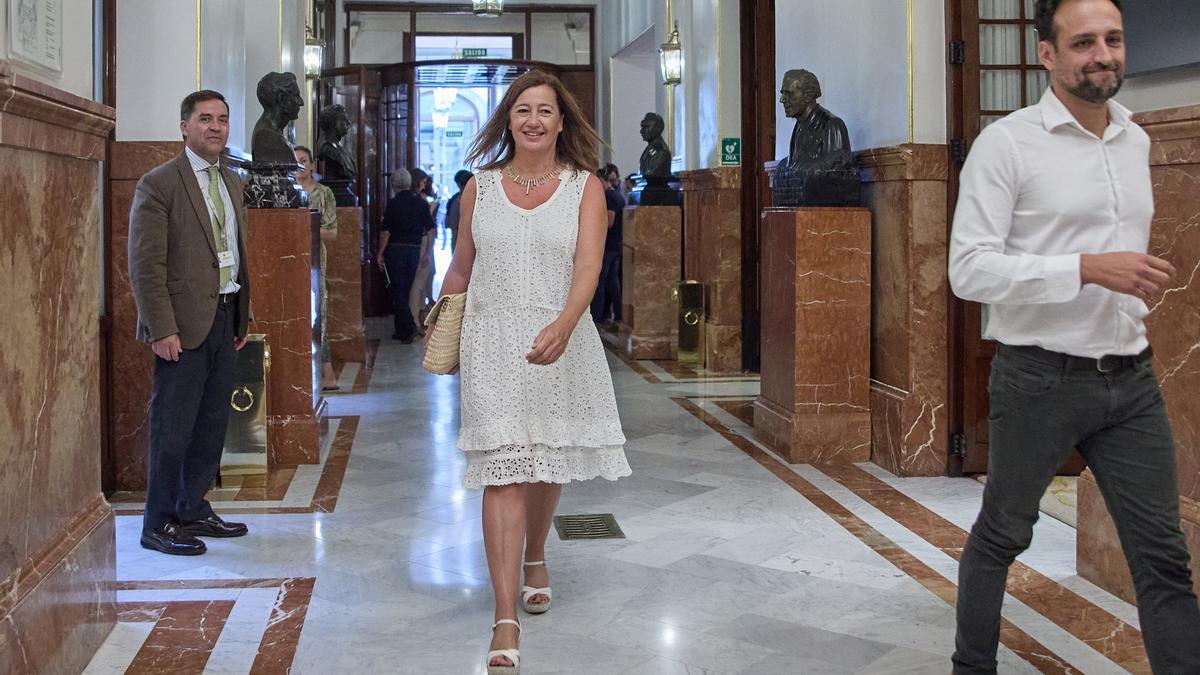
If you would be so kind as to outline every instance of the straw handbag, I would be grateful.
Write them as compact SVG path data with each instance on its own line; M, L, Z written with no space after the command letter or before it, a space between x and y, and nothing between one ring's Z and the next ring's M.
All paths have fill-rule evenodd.
M424 369L431 373L441 375L449 374L459 365L459 350L461 330L466 300L466 292L442 296L430 311L424 322L427 327L435 327L428 343L423 362Z

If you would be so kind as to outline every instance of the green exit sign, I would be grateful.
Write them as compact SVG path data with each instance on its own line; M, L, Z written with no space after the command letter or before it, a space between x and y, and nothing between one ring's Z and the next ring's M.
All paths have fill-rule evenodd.
M464 138L464 130L447 130L445 133L445 138Z
M723 138L721 144L721 159L720 164L723 166L740 166L741 162L741 138Z
M488 48L464 48L462 51L462 55L464 59L479 58L486 58L488 53Z

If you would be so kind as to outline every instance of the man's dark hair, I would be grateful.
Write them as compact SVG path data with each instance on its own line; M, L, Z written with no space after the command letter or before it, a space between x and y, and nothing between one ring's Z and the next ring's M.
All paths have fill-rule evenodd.
M1064 0L1036 0L1034 23L1040 41L1047 41L1052 44L1056 44L1057 35L1054 23L1054 17ZM1121 0L1109 0L1119 9L1123 13Z
M201 90L192 93L185 97L181 104L181 120L185 120L189 119L195 109L197 103L210 100L219 100L224 103L228 114L229 108L227 101L219 92L212 90Z
M293 152L298 151L304 151L309 157L311 161L314 157L312 152L307 146L301 145L297 145L293 147Z
M460 190L465 188L466 185L473 176L472 172L462 169L455 173L454 178L455 183L459 186Z
M610 177L615 173L619 179L620 175L620 172L617 166L613 163L609 163L605 165L606 174Z

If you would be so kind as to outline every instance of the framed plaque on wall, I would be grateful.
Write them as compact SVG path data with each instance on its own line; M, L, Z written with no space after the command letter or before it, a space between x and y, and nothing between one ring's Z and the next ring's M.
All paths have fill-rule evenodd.
M9 56L60 74L63 66L62 51L63 0L7 0Z

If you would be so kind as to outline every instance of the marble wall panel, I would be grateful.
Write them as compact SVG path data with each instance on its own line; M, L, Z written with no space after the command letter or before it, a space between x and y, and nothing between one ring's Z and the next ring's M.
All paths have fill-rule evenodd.
M319 421L316 415L317 398L314 393L313 297L316 290L313 263L314 233L317 215L305 209L250 209L245 244L250 277L252 323L250 332L266 334L271 354L271 367L268 377L268 463L271 468L319 462Z
M117 490L140 491L146 489L146 466L149 444L149 409L154 363L152 352L147 345L136 339L137 310L128 275L128 234L130 211L137 182L143 175L155 167L171 160L184 150L182 142L111 142L109 146L109 209L110 227L108 276L111 287L109 314L112 321L111 352L113 372L122 375L112 379L113 451L115 486Z
M864 178L864 204L872 211L872 338L871 359L872 401L883 405L873 408L875 424L872 460L901 476L945 475L948 459L948 284L946 279L948 162L945 145L907 145L864 151L856 156Z
M0 515L0 672L79 672L116 621L110 586L114 568L112 511L100 493L100 367L98 350L100 309L99 237L102 205L99 161L105 158L104 139L114 125L112 110L14 74L11 63L0 60L0 207L5 219L0 231L0 273L8 285L0 305L0 370L5 382L0 409Z
M362 239L364 235L362 209L358 207L338 207L338 235L336 241L326 242L327 261L326 265L328 301L326 331L332 358L340 362L365 362L366 344L363 314L362 282L363 276L362 249Z
M623 249L623 306L620 336L628 354L635 359L670 359L674 357L675 344L672 335L678 314L671 294L681 274L680 248L682 219L680 207L671 206L636 206L626 208L624 216Z
M1151 231L1150 253L1167 259L1178 269L1178 275L1146 321L1156 369L1174 435L1178 462L1181 521L1192 555L1193 578L1200 578L1200 397L1195 396L1200 387L1200 259L1200 106L1141 113L1134 118L1149 134L1152 140L1150 161L1155 203L1155 215ZM1126 599L1132 598L1131 582L1111 522L1093 479L1087 473L1079 485L1079 534L1077 563L1081 576Z
M711 338L706 341L705 368L715 372L736 372L741 370L741 229L742 214L740 169L733 167L692 170L680 174L684 198L684 277L706 284L706 334Z
M807 208L803 209L768 209L763 214L760 282L763 314L761 394L755 402L754 434L795 462L856 462L870 459L870 397L869 393L871 274L870 211L856 208Z

